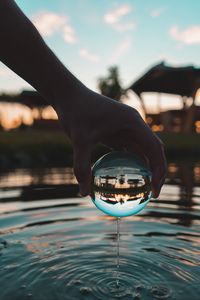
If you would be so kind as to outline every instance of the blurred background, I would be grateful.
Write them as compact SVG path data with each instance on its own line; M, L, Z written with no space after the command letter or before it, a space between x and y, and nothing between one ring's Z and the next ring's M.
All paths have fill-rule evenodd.
M1 300L20 299L98 299L178 299L199 299L200 255L200 60L200 23L199 18L200 0L123 0L55 0L15 0L35 25L47 43L69 70L91 89L136 108L151 128L164 142L168 165L168 173L159 198L151 200L147 207L142 213L125 219L120 226L120 287L115 296L113 271L116 267L116 246L117 240L115 218L104 214L96 209L89 197L80 197L72 166L73 151L70 142L61 130L55 112L35 90L0 62L0 249L1 263L0 274ZM110 150L98 144L92 154L92 162Z
M171 2L163 0L145 1L94 1L84 0L66 1L62 0L52 1L33 1L17 0L16 2L36 26L46 42L66 66L71 71L85 84L92 89L136 108L154 132L158 134L165 143L167 156L169 160L173 159L198 158L200 147L200 91L200 59L199 55L200 39L199 11L200 4L197 0L192 3L187 0L181 3L177 0ZM60 128L55 112L35 90L0 62L0 164L2 170L13 168L25 168L41 166L72 166L72 147ZM99 144L93 155L94 160L107 150Z

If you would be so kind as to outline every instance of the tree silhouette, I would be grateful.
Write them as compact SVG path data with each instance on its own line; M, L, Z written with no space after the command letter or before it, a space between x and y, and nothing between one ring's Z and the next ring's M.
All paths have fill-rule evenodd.
M18 94L6 94L4 93L0 94L0 103L2 102L11 103L9 104L17 103L22 104L30 108L31 110L36 109L37 109L39 117L42 118L42 113L44 108L48 106L48 104L41 95L37 92L35 91L25 90Z
M102 94L115 100L120 101L121 97L125 94L125 90L122 87L120 82L119 75L118 67L117 66L113 66L108 69L108 76L99 78L98 81L98 87L101 93Z

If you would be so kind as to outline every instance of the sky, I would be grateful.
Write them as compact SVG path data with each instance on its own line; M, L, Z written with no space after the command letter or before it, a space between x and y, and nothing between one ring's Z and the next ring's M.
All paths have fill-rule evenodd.
M48 45L71 72L90 88L97 91L97 81L99 77L106 75L109 67L116 64L119 68L122 85L125 89L149 68L163 60L168 64L173 66L190 64L200 67L200 22L199 18L200 0L132 0L123 1L106 0L16 0L17 4L36 26ZM31 87L0 62L0 92L17 92ZM162 109L175 108L181 108L181 98L161 94L161 103ZM144 98L146 104L150 111L156 111L158 103L158 97L154 94L146 94ZM140 109L140 104L136 96L131 93L126 103Z

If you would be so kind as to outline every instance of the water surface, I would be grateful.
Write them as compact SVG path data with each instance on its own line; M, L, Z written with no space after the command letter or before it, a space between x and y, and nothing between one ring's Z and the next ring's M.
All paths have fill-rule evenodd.
M89 197L82 198L78 197L78 189L71 169L67 168L58 169L54 168L38 170L14 170L0 175L0 300L38 299L70 299L165 299L198 300L200 292L199 280L200 276L200 162L192 164L186 162L182 164L170 163L166 183L163 189L159 200L154 200L149 203L147 208L139 214L131 217L123 218L120 223L120 263L119 274L120 278L119 287L116 286L116 251L117 239L115 218L105 215L96 209Z

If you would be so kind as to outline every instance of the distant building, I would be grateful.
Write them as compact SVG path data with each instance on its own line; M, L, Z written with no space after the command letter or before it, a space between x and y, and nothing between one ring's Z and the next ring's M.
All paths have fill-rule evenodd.
M183 132L187 121L188 116L188 112L186 110L182 109L183 110L170 110L158 113L159 114L147 114L146 119L146 121L151 128L154 132L174 132L178 133ZM191 131L193 132L200 133L200 107L198 106L194 106L194 110L192 116L192 126Z
M37 91L23 90L18 96L17 98L18 102L23 104L31 108L38 107L36 108L41 108L47 106L48 104L45 100Z

